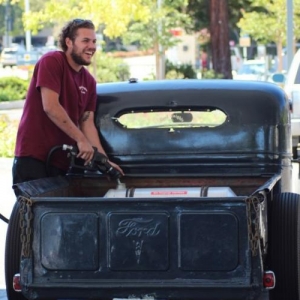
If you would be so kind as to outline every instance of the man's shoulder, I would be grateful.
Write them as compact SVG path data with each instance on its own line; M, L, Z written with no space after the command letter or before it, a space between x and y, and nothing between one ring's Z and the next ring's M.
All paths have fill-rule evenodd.
M62 51L56 50L54 51L50 51L44 54L44 55L40 58L43 59L53 58L57 60L62 60L66 59L64 57L64 52Z

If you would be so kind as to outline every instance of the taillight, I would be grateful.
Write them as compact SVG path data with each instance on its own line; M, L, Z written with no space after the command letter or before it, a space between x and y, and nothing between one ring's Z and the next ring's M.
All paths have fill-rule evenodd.
M273 289L275 286L276 281L275 279L275 275L273 271L265 271L263 275L263 284L264 288L269 289Z
M13 287L14 291L19 292L21 292L20 274L18 273L19 274L15 274L13 277Z

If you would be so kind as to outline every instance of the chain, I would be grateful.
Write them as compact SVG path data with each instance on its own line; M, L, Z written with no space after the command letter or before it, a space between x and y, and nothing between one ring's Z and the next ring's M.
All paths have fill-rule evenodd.
M25 197L21 196L18 199L18 200L20 204L20 219L21 239L21 243L22 247L21 254L22 256L27 258L30 257L31 253L30 243L32 230L31 225L31 221L33 218L32 209L31 211L32 201L29 199Z
M247 198L246 202L247 210L247 219L248 231L249 239L252 255L252 256L256 256L260 241L259 214L259 209L260 199L256 196L252 196L248 198Z

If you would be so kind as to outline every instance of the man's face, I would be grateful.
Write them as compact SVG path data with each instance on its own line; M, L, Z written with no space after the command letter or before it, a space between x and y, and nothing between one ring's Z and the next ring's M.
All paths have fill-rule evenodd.
M76 37L74 41L69 40L68 42L67 40L68 50L70 54L70 55L74 62L78 65L82 65L87 66L91 64L91 60L96 50L96 35L94 30L85 28L78 28Z

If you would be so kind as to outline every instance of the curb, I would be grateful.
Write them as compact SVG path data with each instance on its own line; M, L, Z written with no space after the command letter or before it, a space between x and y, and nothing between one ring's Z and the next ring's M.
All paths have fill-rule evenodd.
M0 110L18 109L22 109L24 105L25 100L17 100L13 101L10 101L0 102Z

